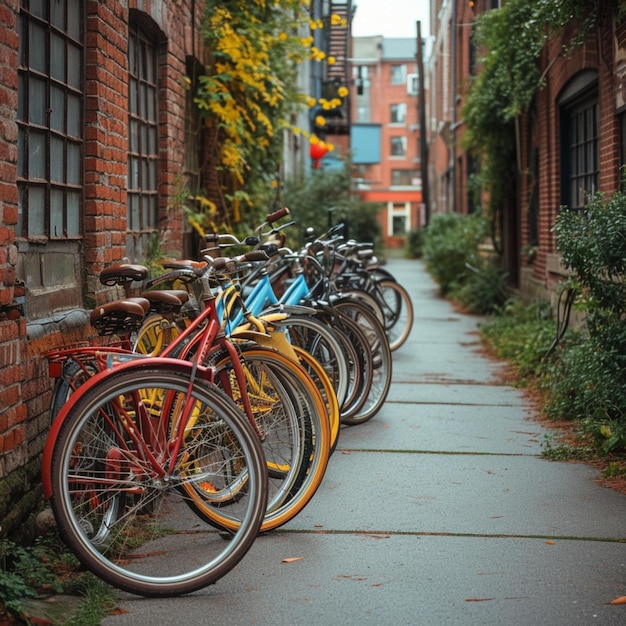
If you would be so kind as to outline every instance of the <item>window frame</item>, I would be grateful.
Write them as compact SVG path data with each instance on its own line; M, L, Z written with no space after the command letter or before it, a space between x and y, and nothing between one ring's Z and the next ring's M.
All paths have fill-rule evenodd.
M387 219L387 231L389 236L394 237L404 237L411 231L411 203L408 201L401 203L388 202ZM398 217L404 221L404 229L402 233L397 233L394 226Z
M391 158L398 159L405 159L407 154L407 136L391 136L390 139L390 145L389 143L390 150L389 154ZM399 141L402 143L402 154L394 152L394 143Z
M390 124L397 125L406 125L407 115L407 103L395 103L390 105Z
M391 169L391 187L402 187L406 188L410 187L412 188L416 186L412 181L419 178L420 170L411 168L405 168L401 169L397 168L395 169ZM401 179L399 180L393 180L395 179Z
M146 259L151 238L158 232L159 222L159 104L160 44L140 23L130 22L128 30L128 119L129 127L128 140L126 254L133 262Z
M22 0L18 20L18 108L17 112L18 142L17 186L18 190L18 219L15 229L15 241L18 251L17 275L26 285L25 313L27 321L47 317L53 312L82 306L82 251L84 231L85 77L86 35L84 3L79 0L61 0L54 3L37 3ZM33 141L37 144L41 157L40 162L34 159Z
M582 72L569 83L558 100L560 116L560 204L574 210L579 210L585 207L587 196L598 191L599 181L599 99L597 73L590 71Z
M401 64L392 64L390 67L390 85L395 86L400 86L398 85L406 86L407 82L407 63Z

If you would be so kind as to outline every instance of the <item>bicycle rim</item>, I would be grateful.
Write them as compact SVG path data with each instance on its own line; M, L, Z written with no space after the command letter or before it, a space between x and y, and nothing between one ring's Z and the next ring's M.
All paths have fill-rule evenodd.
M395 350L405 343L411 331L413 323L413 308L411 299L408 293L403 287L393 280L381 280L375 282L374 293L376 299L380 302L384 317L384 324L391 351Z
M246 362L261 360L279 376L282 384L295 408L296 414L303 418L304 438L307 447L295 481L290 486L289 491L280 505L269 507L260 528L261 533L277 528L295 517L310 501L322 481L328 462L330 451L330 429L324 402L315 384L300 364L281 354L267 348L245 346L243 350L243 356ZM231 516L226 515L224 510L198 499L195 504L199 511L203 511L211 523L228 530L235 530L238 526L238 521Z
M382 325L368 307L362 305L353 299L346 298L334 303L334 307L346 314L357 323L366 335L373 361L373 372L372 383L365 401L355 414L342 420L346 424L352 425L362 423L372 418L380 409L385 401L390 387L392 374L392 358L388 340Z

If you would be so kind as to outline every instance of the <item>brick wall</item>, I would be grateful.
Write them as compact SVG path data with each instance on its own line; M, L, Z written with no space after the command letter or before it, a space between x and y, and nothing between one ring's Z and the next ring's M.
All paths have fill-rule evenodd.
M85 117L84 124L83 239L81 266L84 282L83 308L66 309L51 300L49 311L38 319L25 319L17 307L24 300L23 289L14 287L19 255L14 229L18 216L17 167L18 27L19 0L0 0L0 55L3 60L0 70L0 538L21 529L28 533L30 525L25 523L41 505L40 480L40 457L49 427L49 407L52 385L42 351L84 340L93 334L88 322L88 311L95 303L114 299L119 292L102 287L98 280L100 269L125 257L128 130L127 36L130 12L135 10L138 21L158 37L160 47L159 68L159 152L158 175L160 232L165 250L173 255L181 252L182 209L174 203L185 160L185 98L184 77L187 57L203 58L200 23L202 3L194 0L131 0L124 4L116 0L85 0ZM191 21L195 6L195 24Z

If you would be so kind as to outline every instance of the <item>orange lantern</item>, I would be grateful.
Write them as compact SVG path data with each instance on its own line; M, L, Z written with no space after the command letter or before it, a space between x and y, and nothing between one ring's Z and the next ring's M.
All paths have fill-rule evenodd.
M310 156L313 161L313 167L317 169L320 167L320 163L322 158L329 152L329 147L325 142L321 141L319 142L310 144Z

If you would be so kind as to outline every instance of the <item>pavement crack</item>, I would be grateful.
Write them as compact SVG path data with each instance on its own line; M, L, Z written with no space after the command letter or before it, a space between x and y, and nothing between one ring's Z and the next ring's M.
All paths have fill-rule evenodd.
M321 528L309 529L292 529L284 528L277 532L288 534L318 534L364 536L413 536L417 538L424 537L498 539L534 539L552 542L565 541L578 541L612 543L622 544L626 543L626 538L581 536L571 535L499 533L481 533L459 532L431 531L369 530L325 529Z
M523 457L542 458L539 454L527 453L493 452L460 451L405 449L385 449L363 448L339 448L335 449L335 453L347 454L356 453L386 453L409 454L437 455L460 456L482 456L505 457Z

